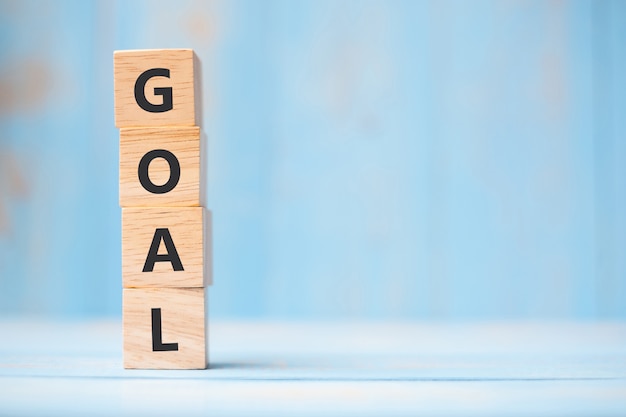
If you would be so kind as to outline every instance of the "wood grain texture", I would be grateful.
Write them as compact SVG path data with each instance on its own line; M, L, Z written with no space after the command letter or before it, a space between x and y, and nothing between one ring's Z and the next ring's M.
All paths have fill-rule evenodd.
M123 293L123 358L125 368L140 369L204 369L208 366L206 300L205 288L171 288L129 289L124 288ZM178 343L177 351L153 351L152 324L152 309L161 309L161 334L163 343Z
M205 205L204 196L204 182L201 176L203 160L201 156L200 128L195 126L189 127L175 127L143 128L125 128L120 130L120 159L119 176L120 180L119 197L119 203L121 207L174 206L198 206ZM170 152L177 158L180 168L180 178L175 188L165 194L155 194L145 189L139 181L138 172L139 162L148 152L157 149L162 149ZM162 185L167 182L171 174L170 166L164 158L154 158L149 166L149 179L156 185Z
M161 49L157 50L138 50L114 51L114 71L115 123L117 127L183 125L194 125L199 124L196 102L195 74L194 68L199 62L192 49ZM173 109L160 113L151 113L141 108L135 98L135 84L139 76L144 72L154 68L164 68L170 70L170 77L156 77L149 79L145 86L145 96L148 101L155 104L163 104L163 97L155 94L154 88L172 88Z
M212 283L211 248L211 216L207 209L200 207L178 208L122 208L122 271L123 287L203 287ZM184 269L175 271L172 262L155 262L152 272L142 272L157 228L167 228ZM158 254L167 254L165 244L161 242Z

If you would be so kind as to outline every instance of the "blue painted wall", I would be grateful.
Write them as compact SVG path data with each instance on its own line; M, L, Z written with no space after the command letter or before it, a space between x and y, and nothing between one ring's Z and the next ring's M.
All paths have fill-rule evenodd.
M96 316L121 314L120 211L118 204L118 135L113 118L112 51L118 49L193 47L203 61L204 126L209 142L209 207L214 211L215 281L210 301L214 317L338 318L626 318L626 3L619 1L542 2L288 1L149 2L123 1L0 1L0 313L4 315Z

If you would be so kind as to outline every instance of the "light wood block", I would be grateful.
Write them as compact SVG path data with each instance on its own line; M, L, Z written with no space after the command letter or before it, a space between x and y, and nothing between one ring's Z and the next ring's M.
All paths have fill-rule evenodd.
M114 75L115 123L118 128L140 126L193 125L199 125L200 118L199 87L200 83L196 78L199 74L199 61L192 49L162 49L158 50L131 50L114 52ZM171 95L171 102L167 99ZM147 103L142 105L144 99Z
M119 174L120 178L119 201L121 207L176 206L205 206L204 196L203 171L204 166L200 128L194 127L126 128L120 130L120 161ZM147 178L140 179L140 166L147 167ZM159 187L159 191L152 189L150 184ZM173 188L169 190L168 181L172 181ZM174 159L170 163L166 158ZM169 156L163 153L159 151L165 151Z
M205 288L170 288L130 289L124 288L123 293L123 335L124 367L143 369L205 369L208 364L207 335L207 300Z
M201 207L169 208L122 208L122 273L123 287L203 287L212 284L211 231L211 212ZM150 253L162 256L168 255L166 259L150 263Z

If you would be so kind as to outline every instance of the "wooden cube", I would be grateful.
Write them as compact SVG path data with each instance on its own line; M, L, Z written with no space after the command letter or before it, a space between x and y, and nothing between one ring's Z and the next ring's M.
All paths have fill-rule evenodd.
M192 125L199 125L200 105L198 101L200 85L198 80L200 64L192 49L161 49L159 50L131 50L114 52L114 75L115 123L118 128L142 126Z
M158 206L162 207L173 206L205 206L204 196L203 171L202 145L199 127L180 127L143 128L126 128L120 130L120 161L119 174L120 178L119 199L120 206L125 207Z
M125 368L151 369L204 369L208 366L207 334L207 299L205 289L201 288L154 288L130 289L124 288L123 293L123 360Z
M211 219L210 212L202 207L168 208L153 207L149 208L122 208L122 273L123 287L203 287L211 284Z

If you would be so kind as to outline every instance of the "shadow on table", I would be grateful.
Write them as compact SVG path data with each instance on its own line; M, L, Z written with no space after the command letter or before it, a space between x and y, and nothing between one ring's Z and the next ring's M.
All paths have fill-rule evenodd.
M218 370L258 370L262 369L273 370L286 369L288 365L284 362L250 362L243 361L239 362L213 362L209 364L209 369Z

